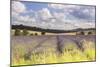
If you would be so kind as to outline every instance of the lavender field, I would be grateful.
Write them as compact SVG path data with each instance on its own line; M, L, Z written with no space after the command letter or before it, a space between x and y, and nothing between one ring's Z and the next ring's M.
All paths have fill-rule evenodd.
M11 66L18 66L29 65L48 64L69 63L84 62L90 62L96 61L96 6L94 5L86 5L76 4L58 3L41 2L23 1L18 0L14 0L12 1L11 2L11 32L10 30L11 36Z
M39 64L56 63L73 62L90 61L95 61L95 35L53 35L45 36L47 35L43 35L41 36L12 36L11 43L11 57L12 55L11 59L12 63L11 61L12 66L21 65Z

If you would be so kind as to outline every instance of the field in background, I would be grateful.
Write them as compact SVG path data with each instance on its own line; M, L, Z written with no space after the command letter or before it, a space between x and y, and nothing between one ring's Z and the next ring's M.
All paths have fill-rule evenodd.
M72 62L91 61L95 61L96 60L95 57L95 35L62 35L56 36L58 35L53 35L45 36L47 35L43 35L41 36L12 36L11 41L11 65L13 66L20 65L41 64L57 63Z
M45 32L45 35L76 35L76 32L64 33L51 33ZM28 32L27 36L28 35L29 37L29 34L33 34L33 36L36 32L38 35L41 35L41 32L37 31L33 31L27 30ZM14 37L15 31L16 30L11 30L11 35L13 35ZM23 31L21 30L20 30L21 32Z

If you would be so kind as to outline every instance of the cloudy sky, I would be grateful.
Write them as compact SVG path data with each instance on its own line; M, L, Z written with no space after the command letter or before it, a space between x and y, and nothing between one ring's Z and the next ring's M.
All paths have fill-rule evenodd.
M33 26L40 27L46 29L53 29L68 30L80 28L94 28L95 26L95 7L93 6L87 6L79 5L59 4L44 3L28 2L12 1L12 14L11 12L12 16L11 15L12 19L12 24L15 25L19 25L21 24L29 26Z

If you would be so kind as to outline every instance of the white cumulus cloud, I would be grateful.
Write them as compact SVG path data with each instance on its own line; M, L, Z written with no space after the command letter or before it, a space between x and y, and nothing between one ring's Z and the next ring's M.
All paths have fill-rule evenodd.
M70 5L54 4L47 4L48 7L43 7L40 9L36 11L33 9L27 10L27 8L25 4L21 2L15 1L13 1L12 4L12 24L21 24L29 26L34 26L43 28L48 29L53 29L66 30L70 30L80 28L94 28L95 26L95 22L92 22L93 19L94 21L95 14L95 10L93 6L93 8L85 6L74 5ZM52 8L53 10L50 9ZM92 20L90 21L87 20Z
M20 2L17 1L16 3L16 1L12 1L12 11L18 13L22 13L26 11L26 8L24 4Z
M38 11L38 17L39 17L44 20L46 20L50 18L52 18L52 14L50 12L48 8L42 8L42 9Z

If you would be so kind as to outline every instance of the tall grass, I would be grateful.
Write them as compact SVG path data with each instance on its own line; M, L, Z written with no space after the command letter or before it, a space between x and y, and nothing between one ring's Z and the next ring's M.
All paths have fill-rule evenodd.
M95 59L95 48L96 47L92 46L96 44L94 42L84 41L84 46L83 44L84 50L85 51L82 51L75 46L72 45L74 44L69 44L69 46L65 46L63 49L63 53L60 53L56 51L53 51L56 49L51 48L43 49L45 50L41 53L37 53L33 51L30 57L31 58L27 60L26 61L24 56L26 53L26 48L25 48L21 45L16 45L14 49L16 51L13 51L12 56L12 66L20 65L24 65L37 64L42 64L57 63L70 62L74 62L89 61L94 61Z

